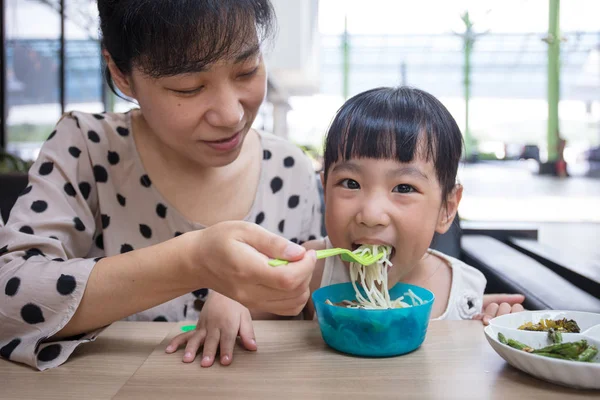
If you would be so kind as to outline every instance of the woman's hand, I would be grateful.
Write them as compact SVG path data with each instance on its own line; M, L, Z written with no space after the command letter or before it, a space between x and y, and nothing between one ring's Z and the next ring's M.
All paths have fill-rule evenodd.
M491 319L501 315L524 311L522 304L525 298L522 294L489 294L483 296L482 312L474 317L474 319L482 321L484 325L488 325Z
M208 287L248 307L281 315L296 315L301 312L310 295L309 283L315 266L316 258L314 251L306 251L303 247L293 243L254 224L240 221L218 223L204 230L187 233L175 239L187 240L184 266L184 275L194 282L196 287ZM268 258L277 258L289 260L290 264L273 268L268 265Z
M245 349L256 352L257 348L250 311L239 303L216 292L210 292L203 307L195 330L181 334L173 338L166 349L166 353L173 353L182 345L186 344L183 361L187 363L194 361L199 348L204 345L202 354L201 367L211 367L215 361L215 357L218 347L220 350L220 361L222 365L229 365L232 361L233 351L238 334Z

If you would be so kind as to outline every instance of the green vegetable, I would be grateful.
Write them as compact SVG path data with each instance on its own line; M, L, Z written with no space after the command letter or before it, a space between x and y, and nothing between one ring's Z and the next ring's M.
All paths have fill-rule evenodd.
M549 339L553 342L553 343L558 344L562 342L562 333L559 331L552 328L550 328L548 332Z
M580 361L587 362L591 362L594 357L598 354L598 349L595 345L591 345L578 356L577 360Z
M507 345L508 343L507 339L506 338L502 333L498 333L498 340L503 344Z

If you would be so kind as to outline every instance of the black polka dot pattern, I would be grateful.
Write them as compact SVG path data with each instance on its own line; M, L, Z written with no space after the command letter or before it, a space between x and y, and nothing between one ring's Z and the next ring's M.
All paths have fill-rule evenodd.
M174 237L177 237L183 234L182 232L176 231L174 235Z
M187 316L188 305L186 304L184 305L183 314L184 318L188 317Z
M308 239L309 240L315 240L316 238L316 236L314 235L310 235Z
M104 118L104 116L100 114L93 114L94 118L98 119L99 120L105 119Z
M109 216L105 214L101 214L101 218L102 226L103 229L107 229L110 224L110 220L111 220L110 216Z
M298 239L297 238L293 238L289 240L292 242L298 244Z
M37 355L37 359L41 362L49 362L55 360L59 356L62 349L62 345L55 343L47 346L41 349Z
M99 249L104 250L104 247L103 234L100 234L96 237L95 242L96 245Z
M129 135L129 130L127 128L121 127L117 127L117 133L121 136L125 137Z
M75 158L79 158L80 154L81 154L81 150L77 147L76 146L73 146L69 147L68 151L72 157L73 156Z
M55 130L53 130L48 137L47 140L50 140L56 135L57 131Z
M65 193L69 196L73 197L76 196L76 191L72 184L68 182L64 185L63 189Z
M64 259L60 257L58 257L53 259L52 260L52 261L59 262L64 262Z
M281 220L278 225L278 230L281 232L279 233L284 233L285 221L286 220Z
M86 201L89 197L91 190L91 185L87 182L80 182L78 186L85 200L86 198Z
M158 316L152 320L155 322L168 322L167 318L164 316Z
M141 185L147 188L151 186L151 181L148 175L146 174L140 178L140 181Z
M54 167L54 163L52 162L46 162L42 163L38 171L40 175L45 176L49 175L53 171Z
M30 186L29 184L19 195L19 196L23 196L31 192L32 188L31 184Z
M109 151L107 157L108 161L111 165L115 165L119 163L120 159L120 157L118 153L117 152Z
M288 207L292 209L297 207L299 203L299 199L300 200L298 195L292 195L288 200Z
M108 175L107 171L104 167L99 165L95 165L93 168L94 175L95 179L95 181L100 183L104 183L108 181Z
M32 303L29 303L22 307L21 312L21 316L23 320L27 323L32 325L44 322L45 320L42 311L40 307Z
M156 211L157 215L161 218L166 218L167 208L164 204L160 203L156 205Z
M295 162L294 158L290 156L284 159L284 165L286 168L290 168L294 166Z
M48 207L48 203L45 201L41 200L37 200L32 203L31 208L34 212L39 213L45 212Z
M281 190L283 186L283 181L280 177L276 177L271 180L270 186L272 190L273 194L274 194Z
M48 237L52 239L55 240L59 240L59 238L53 235Z
M140 224L139 226L139 230L143 237L147 239L150 239L152 236L152 230L148 225L144 224Z
M44 256L44 253L40 250L36 248L31 248L26 251L24 257L23 255L23 259L27 260L35 256Z
M8 245L6 245L0 248L0 256L1 256L6 253L8 253Z
M88 138L91 142L95 143L99 143L100 142L100 138L98 134L95 131L91 130L89 131L88 132Z
M38 354L40 345L48 338L46 337L41 337L37 342L34 351L36 355Z
M117 200L120 205L124 207L126 204L126 198L120 194L117 194Z
M192 294L196 297L206 297L208 294L208 289L204 288L193 291Z
M123 244L121 247L120 252L121 254L129 252L135 249L129 244Z
M23 225L19 230L20 232L32 235L34 234L34 230L29 226L27 225Z
M268 150L263 150L263 158L264 160L268 160L271 159L272 155L272 153Z
M79 217L75 217L73 220L74 226L76 230L81 232L85 231L86 227L85 226Z
M0 349L0 357L9 360L12 353L15 349L21 342L21 339L17 338L12 340L7 344L1 348Z
M76 280L74 276L62 274L57 281L56 288L58 292L62 295L69 295L75 291L76 285Z
M16 295L20 286L20 278L16 277L13 277L7 281L5 288L5 295L9 296L13 297L12 296Z
M265 215L264 212L261 212L256 216L255 223L259 225L263 223L265 219Z

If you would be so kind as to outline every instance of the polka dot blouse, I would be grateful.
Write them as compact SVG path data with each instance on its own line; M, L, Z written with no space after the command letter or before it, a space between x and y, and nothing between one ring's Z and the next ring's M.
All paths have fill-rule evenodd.
M115 255L160 243L186 232L204 228L199 224L187 220L170 205L153 186L151 177L144 170L131 134L130 114L90 114L74 112L63 117L44 145L36 162L29 172L29 184L20 196L5 227L0 228L0 356L43 370L62 364L79 343L94 340L101 330L54 342L46 340L65 326L75 312L81 300L90 271L101 257ZM301 242L318 237L321 226L321 211L317 178L307 157L294 144L271 135L260 133L263 155L258 191L252 207L245 219L296 242ZM207 289L200 288L193 292L127 318L138 321L169 321L194 320L199 318L194 303L207 295Z

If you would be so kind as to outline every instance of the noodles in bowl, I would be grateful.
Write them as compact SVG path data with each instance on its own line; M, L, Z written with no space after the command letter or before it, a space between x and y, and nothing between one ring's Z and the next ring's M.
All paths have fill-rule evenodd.
M352 282L330 285L316 290L312 296L323 339L331 347L342 352L362 356L379 357L394 356L410 352L418 348L424 341L434 300L434 294L425 288L403 283L399 283L389 290L387 286L387 270L390 264L386 253L383 262L364 267L351 266Z

